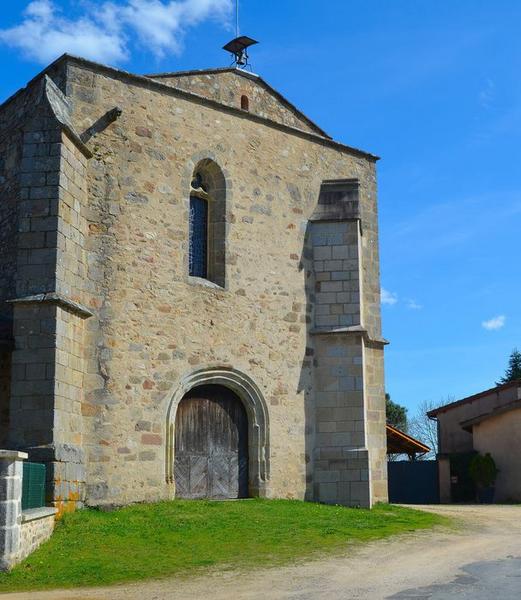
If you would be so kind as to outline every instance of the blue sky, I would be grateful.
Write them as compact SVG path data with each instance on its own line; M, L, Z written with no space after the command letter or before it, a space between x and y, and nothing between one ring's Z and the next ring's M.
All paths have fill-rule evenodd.
M386 351L386 386L393 399L408 406L412 414L423 399L442 403L448 396L458 398L492 386L503 373L511 349L521 345L521 263L519 259L521 211L521 4L516 0L329 0L241 0L241 31L261 41L251 52L254 69L335 138L379 155L379 190L384 334L391 342ZM24 0L3 3L0 24L0 100L8 97L58 54L68 51L139 73L229 65L229 58L220 48L233 34L230 0L114 0L110 2Z

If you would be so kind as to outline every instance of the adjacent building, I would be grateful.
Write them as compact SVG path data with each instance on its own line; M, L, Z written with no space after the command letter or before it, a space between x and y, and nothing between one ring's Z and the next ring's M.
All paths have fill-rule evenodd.
M473 495L473 491L465 482L465 469L469 462L466 458L477 452L483 454L490 453L494 460L499 471L495 486L495 499L499 502L521 502L521 380L516 380L434 409L428 413L429 417L437 420L438 426L440 493L442 501L459 500L469 500L468 494Z

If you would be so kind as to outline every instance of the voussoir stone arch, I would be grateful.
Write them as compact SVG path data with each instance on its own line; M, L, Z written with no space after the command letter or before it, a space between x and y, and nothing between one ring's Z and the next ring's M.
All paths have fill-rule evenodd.
M200 369L185 376L180 382L173 394L167 411L166 434L166 482L174 484L174 467L175 425L177 409L181 401L190 390L201 385L220 385L226 387L235 393L244 405L248 418L249 472L249 489L250 495L264 497L267 493L267 485L270 473L269 423L267 405L260 390L251 378L236 369L221 367Z

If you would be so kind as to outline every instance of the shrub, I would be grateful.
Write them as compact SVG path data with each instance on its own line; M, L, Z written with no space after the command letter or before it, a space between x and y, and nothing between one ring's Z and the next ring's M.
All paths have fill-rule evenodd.
M486 453L485 455L477 454L471 459L469 467L470 476L478 488L492 487L496 479L498 472L495 462L490 453Z

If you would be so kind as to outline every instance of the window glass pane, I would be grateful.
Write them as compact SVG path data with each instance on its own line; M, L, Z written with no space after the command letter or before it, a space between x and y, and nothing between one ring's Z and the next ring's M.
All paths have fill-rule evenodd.
M208 233L208 205L206 200L195 196L190 196L190 203L189 228L189 274L192 276L207 278L207 255Z

